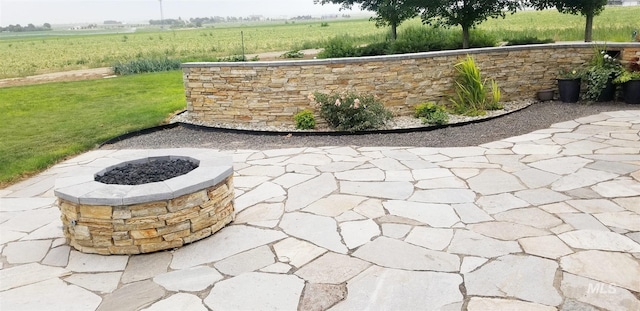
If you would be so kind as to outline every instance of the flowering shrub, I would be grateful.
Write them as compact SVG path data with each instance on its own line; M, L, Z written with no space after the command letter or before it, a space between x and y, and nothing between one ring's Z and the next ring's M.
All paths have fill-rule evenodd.
M580 69L570 69L572 70L564 69L560 69L559 73L558 74L558 79L578 79L582 78L584 72Z
M590 63L591 67L587 71L584 77L586 83L587 89L583 97L588 100L597 100L600 96L602 92L606 87L610 79L614 79L621 73L622 68L618 60L608 54L603 50L597 49Z
M309 99L316 105L319 105L320 114L327 122L329 126L335 129L343 131L357 131L381 128L392 116L391 112L384 108L383 104L378 101L371 95L359 95L354 93L338 94L325 94L316 92L309 95Z

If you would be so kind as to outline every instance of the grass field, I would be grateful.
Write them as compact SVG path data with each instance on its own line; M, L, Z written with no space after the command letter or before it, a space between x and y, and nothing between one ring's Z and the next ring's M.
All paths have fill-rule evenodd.
M2 119L0 129L0 187L16 180L23 176L34 173L47 167L68 156L83 152L110 138L138 129L146 128L160 124L173 112L184 108L185 103L181 71L128 76L108 79L67 83L54 83L22 87L0 88L0 113Z
M329 21L329 27L321 27L320 22L272 23L239 25L235 24L225 24L211 28L160 31L156 29L142 29L133 33L105 34L87 34L83 32L73 35L68 32L45 32L40 35L12 36L0 35L0 54L2 58L0 69L0 78L5 78L76 69L110 66L116 61L163 56L189 61L206 61L221 57L240 54L242 50L240 31L244 32L245 53L253 53L322 47L327 39L341 35L351 35L358 44L384 40L388 30L384 28L376 28L373 22L365 20L341 20ZM562 14L554 10L519 12L506 18L486 21L478 27L501 40L521 36L536 36L540 38L551 38L557 41L578 41L583 39L584 17ZM640 28L640 6L634 7L607 7L601 15L594 19L594 40L619 41L630 41L632 31ZM418 18L403 24L400 28L422 24Z

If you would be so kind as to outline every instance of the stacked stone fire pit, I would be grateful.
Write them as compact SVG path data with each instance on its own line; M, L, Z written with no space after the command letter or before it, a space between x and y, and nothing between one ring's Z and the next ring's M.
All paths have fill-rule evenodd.
M55 194L58 199L66 239L71 246L84 253L111 254L138 254L176 248L212 235L234 219L233 167L231 159L209 150L193 149L187 150L168 149L146 151L142 150L117 152L113 155L90 162L85 167L86 173L56 181ZM143 167L151 163L158 167L176 162L188 163L192 170L181 175L162 181L150 182L136 185L108 184L96 181L104 175L114 171L121 171L125 167Z

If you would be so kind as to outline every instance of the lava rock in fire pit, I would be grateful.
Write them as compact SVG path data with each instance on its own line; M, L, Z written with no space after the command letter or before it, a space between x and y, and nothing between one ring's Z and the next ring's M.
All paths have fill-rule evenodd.
M107 184L130 185L138 185L142 184L162 181L186 174L199 166L189 160L176 159L174 160L153 160L149 162L132 164L131 162L125 166L113 168L102 175L96 176L95 181Z

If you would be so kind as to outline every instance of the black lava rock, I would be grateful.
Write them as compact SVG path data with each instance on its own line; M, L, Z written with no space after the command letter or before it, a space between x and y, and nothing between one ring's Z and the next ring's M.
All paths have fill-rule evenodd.
M102 183L108 184L131 185L138 185L142 184L162 181L186 174L199 166L192 162L185 160L177 159L175 160L155 160L145 163L128 164L124 166L115 168L108 171L102 175L96 176L95 180Z

